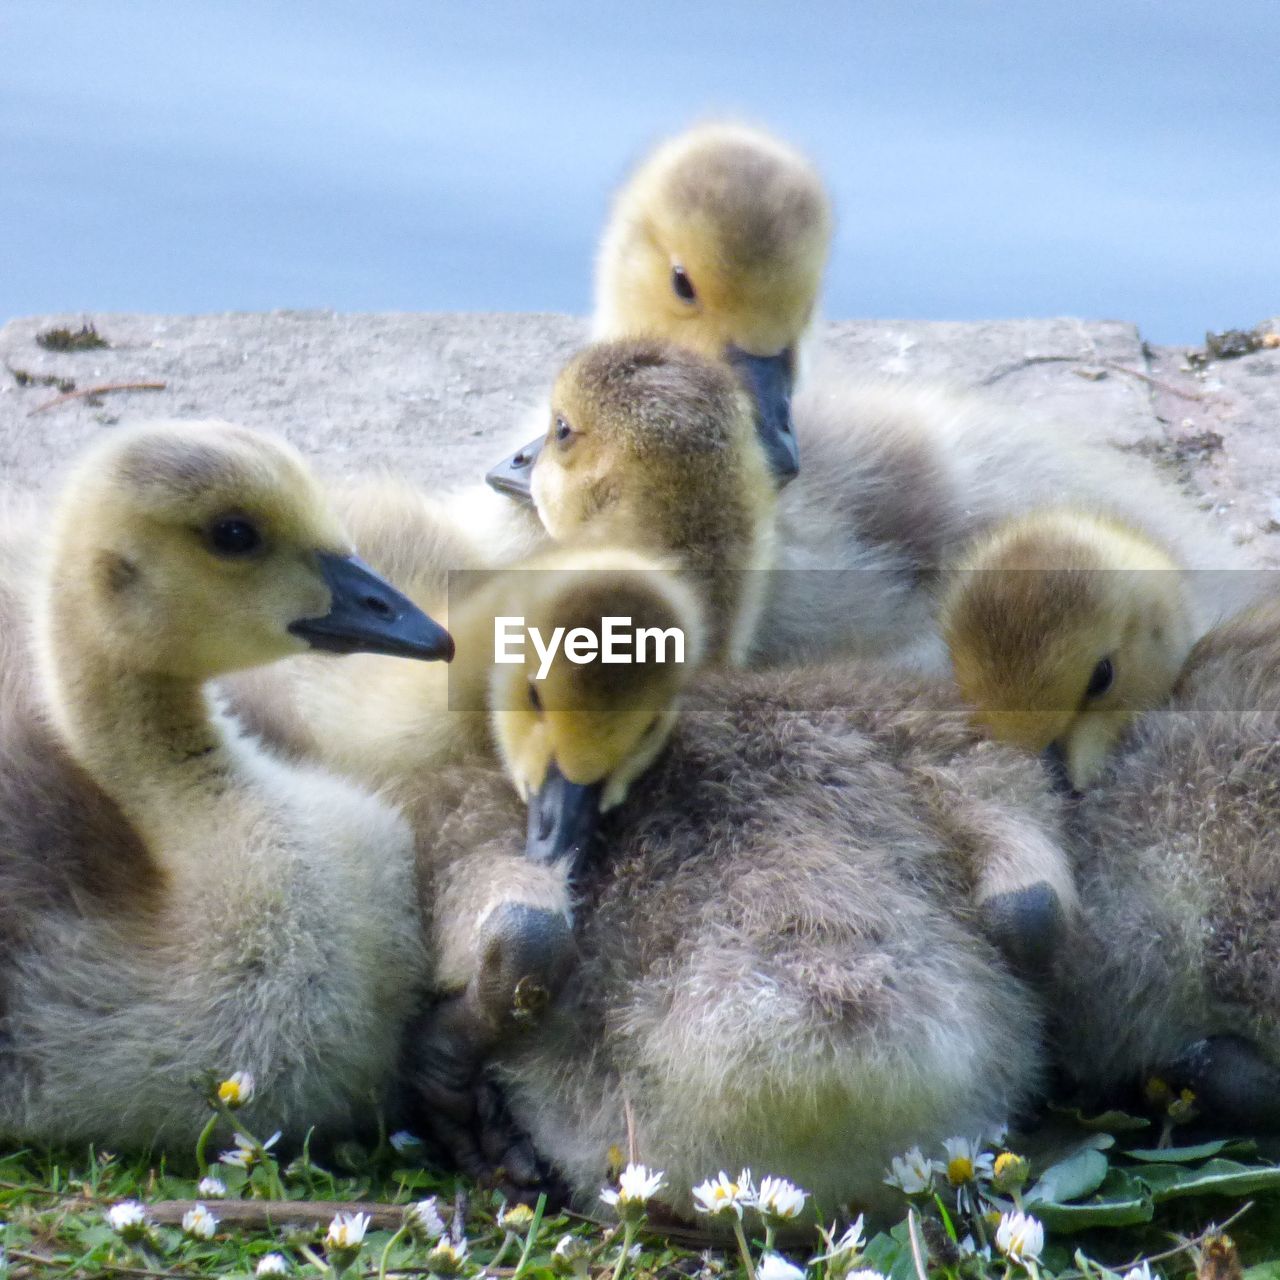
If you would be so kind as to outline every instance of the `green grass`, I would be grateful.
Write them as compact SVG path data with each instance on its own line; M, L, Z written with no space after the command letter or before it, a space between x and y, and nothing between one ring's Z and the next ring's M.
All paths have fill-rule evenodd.
M5 1222L0 1280L10 1277L97 1276L147 1277L250 1276L265 1253L282 1253L298 1277L332 1274L323 1241L334 1201L402 1206L434 1195L446 1224L469 1244L462 1274L512 1280L549 1280L553 1276L608 1280L619 1270L621 1232L607 1221L548 1211L513 1233L500 1223L500 1196L421 1166L385 1145L371 1154L353 1146L338 1149L327 1168L304 1156L277 1170L270 1160L250 1171L213 1166L229 1187L230 1199L202 1201L222 1220L212 1241L193 1240L172 1222L153 1225L144 1241L128 1244L107 1222L106 1211L122 1200L138 1200L164 1214L164 1203L197 1199L197 1178L171 1172L160 1162L95 1154L16 1152L0 1159L0 1218ZM1249 1280L1280 1280L1280 1167L1259 1161L1250 1144L1214 1143L1160 1150L1140 1145L1141 1134L1121 1134L1121 1142L1067 1124L1031 1143L1031 1177L1018 1199L1050 1225L1037 1273L1044 1280L1104 1280L1149 1257L1157 1276L1195 1275L1201 1244L1214 1223L1228 1222ZM965 1231L944 1187L944 1197L915 1199L911 1219L869 1236L855 1264L896 1280L982 1280L986 1277L1019 1279L1033 1270L956 1252L952 1240ZM645 1225L637 1237L640 1251L620 1268L628 1280L734 1280L746 1272L736 1246L695 1229L661 1233ZM370 1229L348 1276L391 1275L426 1275L432 1272L429 1242L416 1242L399 1228L398 1208ZM310 1226L272 1225L265 1217L271 1186L281 1185L292 1206L315 1219ZM782 1242L781 1251L801 1267L823 1250L816 1230ZM764 1235L759 1218L749 1210L744 1223L752 1257L758 1264ZM583 1243L577 1265L554 1254L557 1245L568 1234ZM841 1280L842 1266L819 1262L808 1269L809 1280ZM1135 1216L1134 1202L1151 1220L1108 1225ZM248 1213L256 1222L232 1222L237 1213Z

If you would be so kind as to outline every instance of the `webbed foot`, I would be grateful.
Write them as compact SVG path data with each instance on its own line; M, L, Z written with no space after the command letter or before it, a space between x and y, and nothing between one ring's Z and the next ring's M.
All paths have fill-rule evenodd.
M475 1180L500 1186L508 1196L528 1197L553 1190L556 1182L510 1117L496 1087L484 1078L485 1063L497 1047L539 1021L570 974L577 954L571 927L563 913L507 901L494 909L480 927L478 970L464 991L440 1000L411 1028L406 1053L406 1070L421 1130L451 1164Z
M1196 1109L1206 1118L1238 1128L1245 1132L1280 1131L1280 1068L1267 1059L1251 1041L1238 1035L1225 1034L1213 1036L1191 1043L1164 1074L1178 1089L1188 1088L1194 1092Z

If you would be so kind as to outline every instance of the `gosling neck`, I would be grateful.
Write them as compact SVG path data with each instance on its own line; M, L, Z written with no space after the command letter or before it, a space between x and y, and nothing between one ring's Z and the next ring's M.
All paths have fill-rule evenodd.
M490 681L495 651L495 617L506 614L516 615L521 612L517 600L509 598L510 581L509 572L500 573L489 583L461 602L450 614L449 630L454 639L456 656L448 667L448 697L449 715L454 718L464 739L463 745L474 748L488 742L488 705Z
M773 567L775 542L773 508L756 509L743 502L726 501L718 486L697 495L682 494L671 500L650 493L636 511L623 517L622 525L638 532L633 540L643 550L675 556L702 599L707 617L707 659L714 664L738 665L743 662L753 636L765 593L765 572Z
M39 634L44 681L53 720L73 757L118 805L148 844L170 847L179 831L193 832L191 806L222 789L218 784L230 767L225 741L212 719L201 681L138 671L113 657L84 624L73 603L76 593L54 589L44 603Z

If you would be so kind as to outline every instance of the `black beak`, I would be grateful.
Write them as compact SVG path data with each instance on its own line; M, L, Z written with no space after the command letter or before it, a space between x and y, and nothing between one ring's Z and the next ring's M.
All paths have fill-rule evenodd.
M799 473L799 449L791 418L791 395L794 379L794 352L789 348L774 356L764 357L751 355L731 345L726 354L729 362L740 372L757 403L757 430L779 489Z
M314 649L343 654L362 652L422 659L451 661L455 647L449 633L356 557L324 552L317 553L321 573L331 592L331 608L322 616L294 621L287 630L307 641Z
M1074 787L1068 770L1065 751L1059 742L1053 742L1041 752L1041 760L1054 790L1060 794L1069 797L1078 797L1079 793Z
M489 486L498 492L527 504L532 504L531 481L533 468L545 440L541 437L522 448L486 473L485 479Z
M565 858L570 859L569 874L576 874L584 863L587 850L597 827L603 782L585 785L568 782L553 762L541 787L529 800L526 853L535 862L552 863Z

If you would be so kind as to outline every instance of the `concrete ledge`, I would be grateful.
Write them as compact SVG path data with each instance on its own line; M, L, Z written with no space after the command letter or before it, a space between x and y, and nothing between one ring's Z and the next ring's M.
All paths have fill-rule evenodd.
M85 317L28 317L9 322L0 333L0 478L9 485L43 489L74 453L100 429L160 416L219 416L285 433L331 474L385 465L425 485L452 484L476 479L522 431L521 417L543 394L558 367L586 336L586 321L556 314L407 314L341 315L330 312L276 312L183 317L107 314L90 317L110 348L60 353L41 349L34 337L54 325L79 325ZM1134 325L1052 319L973 323L844 321L828 325L819 359L820 370L927 380L980 390L1071 431L1141 454L1196 492L1261 564L1280 567L1280 350L1266 350L1192 369L1182 349L1145 347ZM74 379L78 390L105 383L162 381L166 389L72 399L33 415L31 411L57 397L57 387L18 382L17 374Z

